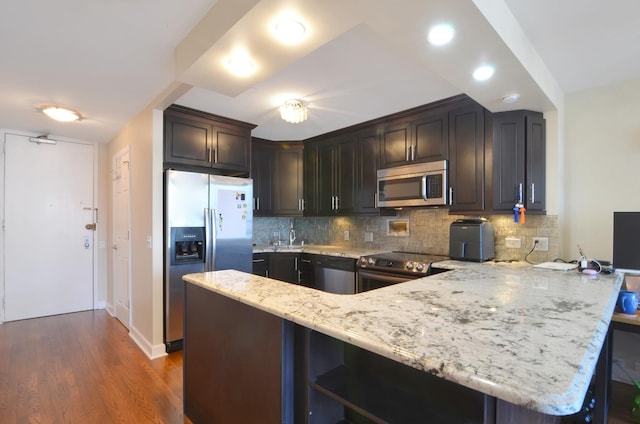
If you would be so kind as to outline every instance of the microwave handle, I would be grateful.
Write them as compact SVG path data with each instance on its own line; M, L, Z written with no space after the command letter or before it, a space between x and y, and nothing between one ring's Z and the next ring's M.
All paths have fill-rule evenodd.
M428 199L428 191L427 178L428 178L427 174L425 174L422 176L421 183L421 193L424 200L427 201Z

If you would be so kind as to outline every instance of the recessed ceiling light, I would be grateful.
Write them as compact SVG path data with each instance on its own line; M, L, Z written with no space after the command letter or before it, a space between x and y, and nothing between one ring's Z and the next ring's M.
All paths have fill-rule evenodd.
M440 24L431 28L428 35L428 39L431 44L436 46L440 46L449 43L453 38L455 34L454 28L449 24Z
M482 81L487 80L492 77L495 71L494 67L490 65L484 65L479 67L473 72L473 76L475 80Z
M520 96L518 93L515 93L504 96L501 100L503 102L507 104L511 104L516 102L519 100Z
M295 44L301 42L306 33L306 29L303 23L296 19L290 18L284 18L275 23L273 29L274 35L282 42L288 44Z
M245 77L250 75L254 72L255 68L255 64L248 56L244 55L236 54L229 58L226 63L229 70L235 75L241 77Z
M62 122L70 122L82 119L81 114L73 110L53 105L44 105L39 109L46 115L55 120Z

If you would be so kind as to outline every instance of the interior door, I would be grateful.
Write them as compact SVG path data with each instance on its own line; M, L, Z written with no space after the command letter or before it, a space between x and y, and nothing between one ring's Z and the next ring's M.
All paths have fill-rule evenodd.
M62 142L51 144L30 142L30 137L6 134L4 162L5 170L5 227L4 231L5 253L5 320L9 321L93 309L94 290L93 271L94 230L85 227L94 223L93 189L94 185L94 146L89 144Z
M130 327L130 226L130 170L129 149L125 148L114 156L112 161L113 191L114 243L112 247L114 251L113 271L114 279L114 315L126 328Z

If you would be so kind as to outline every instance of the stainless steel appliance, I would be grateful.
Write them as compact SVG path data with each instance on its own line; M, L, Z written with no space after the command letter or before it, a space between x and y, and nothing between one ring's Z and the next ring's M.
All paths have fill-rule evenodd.
M484 218L478 218L476 219L460 219L453 222L450 226L450 242L449 255L451 259L481 262L495 258L494 235L493 224Z
M164 287L164 342L168 353L182 348L183 324L184 283L182 278L184 274L216 270L235 269L250 273L252 269L252 213L253 183L252 179L212 175L172 170L166 170L165 175L165 264Z
M448 195L447 160L414 164L377 170L377 207L394 207L426 206L447 205Z
M356 293L356 260L352 258L341 257L321 255L313 255L314 281L314 288L327 292L339 294L352 294Z
M389 252L385 253L363 256L358 260L358 275L357 292L363 292L435 274L447 271L447 269L439 268L433 264L450 258L438 255L432 255L408 252Z

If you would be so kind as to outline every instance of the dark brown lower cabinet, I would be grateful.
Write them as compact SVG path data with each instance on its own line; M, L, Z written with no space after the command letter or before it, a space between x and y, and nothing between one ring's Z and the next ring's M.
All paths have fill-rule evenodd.
M292 370L293 356L293 323L210 291L194 284L186 283L185 299L184 368L184 413L194 424L209 423L261 423L268 424L293 423L293 374Z

